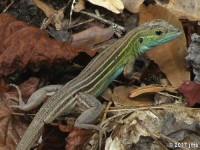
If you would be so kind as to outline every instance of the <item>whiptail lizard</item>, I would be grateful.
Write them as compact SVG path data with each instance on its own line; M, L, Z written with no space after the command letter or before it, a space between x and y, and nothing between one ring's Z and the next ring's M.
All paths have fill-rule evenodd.
M66 84L60 89L51 97L47 100L39 110L25 133L17 146L16 150L28 150L31 148L41 135L44 125L52 122L58 117L69 112L73 111L74 108L82 103L89 105L91 108L81 114L75 123L75 126L82 128L88 129L95 128L91 123L97 119L99 115L102 111L102 106L100 102L93 97L99 96L110 83L120 74L125 70L124 75L130 77L132 73L133 69L133 65L135 60L139 54L143 53L152 47L162 44L173 39L177 37L181 34L181 31L168 23L162 20L154 20L138 27L129 32L122 38L107 49L95 57L77 77Z

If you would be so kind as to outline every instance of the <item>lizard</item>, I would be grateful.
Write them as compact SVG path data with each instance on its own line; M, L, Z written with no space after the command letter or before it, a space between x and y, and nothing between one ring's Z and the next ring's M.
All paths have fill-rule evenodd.
M114 79L124 72L124 75L130 77L133 71L133 66L135 61L138 56L153 47L167 42L176 38L182 34L181 30L165 21L160 19L156 19L149 22L145 23L134 29L130 31L122 38L105 50L96 56L83 70L79 75L67 83L63 86L43 104L36 114L34 118L20 141L17 146L16 150L29 150L39 138L41 136L44 125L52 122L61 115L69 113L75 108L82 104L87 105L89 109L85 111L79 116L75 122L74 126L85 129L97 129L95 125L92 124L99 116L103 110L101 102L96 99Z

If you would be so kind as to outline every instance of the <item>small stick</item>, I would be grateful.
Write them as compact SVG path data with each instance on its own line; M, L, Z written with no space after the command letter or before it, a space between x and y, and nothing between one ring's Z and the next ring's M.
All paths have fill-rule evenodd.
M90 19L86 21L85 21L72 25L68 26L67 29L70 29L84 24L91 22L95 20L95 18L91 19ZM97 14L99 14L98 12ZM103 14L102 16L104 16ZM70 22L70 24L71 24L71 23Z
M84 11L80 11L80 13L90 16L104 22L105 23L109 24L110 25L115 29L121 30L122 31L126 31L125 28L117 24L105 19L101 18L101 17L94 14L89 13Z
M173 104L174 105L167 105L153 106L138 107L134 108L117 108L119 109L113 108L109 108L111 109L106 111L108 112L116 112L129 111L133 111L131 112L136 111L146 110L159 109L169 109L167 110L171 109L175 109L177 106ZM190 110L200 110L200 108L193 108L185 107L185 109Z
M89 20L79 23L75 24L71 26L67 27L67 29L69 29L82 25L87 23L90 22L94 21L96 19L89 19Z
M4 12L6 12L15 1L14 0L12 1L11 2L3 11Z
M180 97L176 96L173 95L168 93L158 92L158 94L163 95L167 97L172 97L178 99L180 99Z
M72 20L72 16L74 8L76 1L77 0L73 0L72 3L70 11L70 17L68 26L70 26ZM72 0L68 1L71 2L71 1Z
M45 29L46 23L48 19L49 18L44 18L42 22L42 24L40 28L41 29Z
M103 124L103 122L106 118L107 114L107 110L109 110L109 109L112 104L111 100L107 105L104 112L100 125L101 127ZM102 134L104 133L100 132L99 135L99 150L101 150L102 137L103 135ZM106 135L105 131L104 134Z
M109 109L112 104L111 100L106 107L106 108L103 115L102 119L100 124L105 120Z
M19 116L24 116L26 115L23 113L18 113L14 112L11 114ZM26 114L28 116L35 116L35 114Z

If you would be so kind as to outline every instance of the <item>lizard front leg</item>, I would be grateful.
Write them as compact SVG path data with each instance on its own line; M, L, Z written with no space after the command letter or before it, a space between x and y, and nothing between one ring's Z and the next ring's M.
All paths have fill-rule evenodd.
M74 126L85 129L92 129L99 130L101 129L97 126L92 124L99 116L103 110L103 106L100 101L93 96L92 95L81 92L79 93L78 94L78 100L77 104L79 105L83 105L87 107L88 109L83 112L77 119L75 122Z
M124 69L123 73L124 77L125 77L130 80L137 79L138 79L138 75L139 77L138 73L136 73L134 72L134 68L135 58L133 58L129 59L129 60L125 66Z
M10 85L14 87L18 90L17 91L19 96L18 100L19 98L19 105L17 106L12 106L26 112L31 110L37 107L44 102L46 96L50 96L52 95L60 89L63 85L51 85L45 86L39 89L32 94L28 100L26 104L22 99L21 92L18 86L17 86L13 84Z

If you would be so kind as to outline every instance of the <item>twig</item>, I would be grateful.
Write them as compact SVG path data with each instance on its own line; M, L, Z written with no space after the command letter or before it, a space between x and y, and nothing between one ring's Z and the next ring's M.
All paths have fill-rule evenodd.
M107 112L115 112L130 111L138 111L142 110L157 109L173 109L181 105L176 106L178 105L174 104L171 104L173 105L167 105L153 106L140 107L136 108L124 108L120 109L122 108L116 109L112 109L112 107L109 111L108 109ZM185 107L185 109L196 110L200 110L200 108L193 108Z
M124 108L120 109L122 108L116 109L107 110L107 112L118 112L121 111L119 112L124 111L137 111L141 110L154 109L161 109L164 107L158 106L148 106L144 107L132 108Z
M95 20L95 18L91 19L89 19L89 20L78 23L67 27L67 29L70 29L84 24L91 22ZM104 16L103 14L102 16Z
M104 112L100 125L101 125L102 122L106 119L107 113L109 109L112 104L112 102L110 101L107 106Z
M15 1L13 1L15 0L11 1L9 5L2 11L5 12L6 12Z
M173 95L168 93L158 92L158 94L163 95L167 97L172 97L178 99L180 99L180 97L176 96Z
M104 112L100 125L101 127L103 124L103 122L106 118L107 114L107 110L109 110L109 109L112 104L111 100L107 105ZM99 150L101 150L102 137L104 135L102 134L106 135L106 133L104 132L105 133L100 132L99 135ZM103 128L103 130L104 130L104 129Z
M125 28L117 24L105 19L101 18L101 17L94 14L83 11L80 11L80 13L90 16L104 22L105 23L109 24L110 25L115 29L123 31L126 31Z
M101 123L101 125L102 127L106 125L107 121L108 123L109 121L114 119L118 117L123 115L127 115L127 112L122 112L119 114L117 114L109 118L108 118ZM133 111L128 112L131 113ZM109 111L108 110L108 112L109 112Z
M76 0L73 0L72 3L70 11L70 17L68 26L70 26L72 18L73 10L74 10L74 6L76 2ZM71 2L71 1L72 0L68 1Z
M79 23L76 24L68 27L66 28L69 29L82 25L95 20L96 19L89 19L89 20Z
M42 24L40 28L41 29L45 29L45 27L47 23L48 20L49 22L49 19L48 18L44 18L42 22Z
M14 112L11 114L15 115L22 116L26 115L23 113L19 113ZM35 116L35 114L25 114L28 116Z

